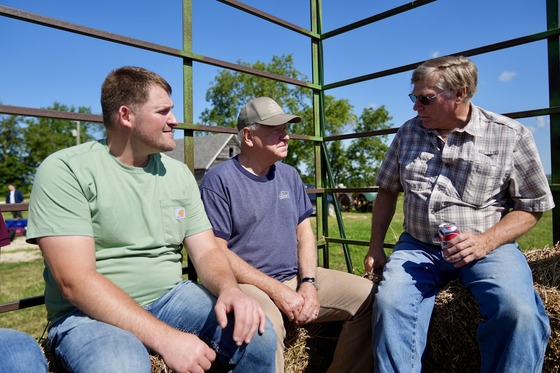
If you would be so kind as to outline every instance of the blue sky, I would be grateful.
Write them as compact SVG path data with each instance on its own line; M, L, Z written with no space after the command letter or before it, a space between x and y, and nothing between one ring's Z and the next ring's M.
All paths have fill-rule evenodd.
M408 12L326 40L324 44L325 58L325 82L330 83L522 36L546 30L545 0L439 0ZM9 105L45 108L56 102L76 106L90 106L94 113L100 113L99 97L100 85L109 71L122 65L136 65L152 69L166 78L174 88L173 98L179 107L182 100L182 68L180 59L122 46L0 16L0 44L3 52L0 58L0 102ZM297 69L311 78L311 43L306 37L257 18L214 0L193 0L193 52L230 62L269 62L274 55L293 54ZM144 0L99 0L87 2L64 0L0 0L3 5L86 26L179 49L182 45L181 0L148 1ZM547 47L545 40L534 43L472 58L479 68L479 87L472 102L491 111L503 113L548 107ZM392 125L396 127L415 115L407 95L410 91L410 71L398 75L330 90L326 94L348 99L358 115L367 107L385 106L393 118ZM323 0L323 31L328 31L397 7L408 2L373 0ZM245 3L305 28L310 28L309 2L305 0L246 0ZM208 104L205 100L206 91L219 69L211 66L195 63L193 95L195 123ZM549 117L521 119L534 133L546 173L550 172ZM184 114L177 108L176 113L181 121Z

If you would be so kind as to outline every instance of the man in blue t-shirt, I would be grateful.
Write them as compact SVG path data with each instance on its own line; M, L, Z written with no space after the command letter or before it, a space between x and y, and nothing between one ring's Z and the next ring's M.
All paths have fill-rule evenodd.
M345 321L329 372L371 372L373 368L373 355L370 348L371 338L372 281L351 274L317 267L317 247L310 220L313 209L296 169L279 161L287 156L288 144L287 124L302 121L298 116L286 114L274 100L266 97L259 97L248 102L241 110L237 125L241 147L239 155L209 170L201 184L203 202L219 244L228 257L241 289L259 301L273 325L277 335L276 372L282 373L284 365L283 355L285 334L284 318L297 324L341 320Z

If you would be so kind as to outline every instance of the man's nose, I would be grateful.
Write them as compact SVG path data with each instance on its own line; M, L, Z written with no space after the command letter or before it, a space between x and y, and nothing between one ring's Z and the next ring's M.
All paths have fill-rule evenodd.
M173 127L178 126L178 121L174 114L172 112L170 116L170 117L167 123L170 127Z
M413 110L415 111L419 111L419 110L424 108L424 105L421 104L419 100L417 100L413 105Z

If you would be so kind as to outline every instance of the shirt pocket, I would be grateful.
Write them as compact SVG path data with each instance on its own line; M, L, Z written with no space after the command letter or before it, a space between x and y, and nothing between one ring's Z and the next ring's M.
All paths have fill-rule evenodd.
M174 199L170 200L160 201L161 218L163 234L166 244L172 244L177 245L181 244L186 235L188 222L187 213L188 199Z
M490 157L481 156L472 161L461 161L461 167L466 174L466 181L458 188L462 188L461 198L464 202L477 207L482 207L490 203L499 191L499 181L501 178L502 169L498 165L494 163Z
M407 154L402 157L401 166L401 172L400 179L405 191L430 191L436 178L432 175L434 171L430 169L429 164L434 161L435 156L433 154L426 152L422 152L414 156L411 154Z

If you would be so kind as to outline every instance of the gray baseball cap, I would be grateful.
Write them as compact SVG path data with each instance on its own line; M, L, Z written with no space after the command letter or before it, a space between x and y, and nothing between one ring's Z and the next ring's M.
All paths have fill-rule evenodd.
M288 123L296 123L301 121L301 117L294 115L284 113L281 107L273 100L267 97L259 97L249 101L241 110L238 118L237 125L238 131L252 124L256 123L269 126L276 126Z

